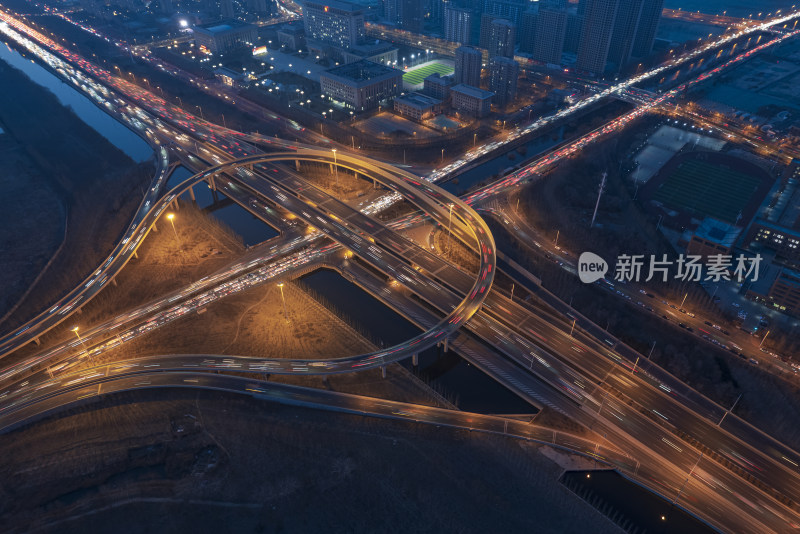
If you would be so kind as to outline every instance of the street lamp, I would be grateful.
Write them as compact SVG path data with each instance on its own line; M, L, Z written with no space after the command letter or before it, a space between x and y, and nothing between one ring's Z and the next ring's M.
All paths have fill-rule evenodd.
M450 248L451 222L452 224L452 212L454 205L455 204L451 203L449 205L449 210L448 231L448 238L446 250L449 252Z
M335 172L337 187L339 183L338 180L338 166L336 156L337 149L334 148L330 150L332 150L334 159L334 172Z
M167 218L171 223L176 239L176 241L180 241L174 224L174 220L175 216L173 213L169 213L168 215L167 213Z
M70 330L73 331L77 337L80 343L83 345L83 340L79 334L79 327L77 326Z
M444 153L444 148L442 148L441 151L441 161L443 165Z
M760 348L762 347L764 342L767 338L770 332L769 330L768 330L762 339L759 345L759 349Z
M288 323L288 316L287 312L285 299L283 291L284 282L281 282L276 285L279 287L281 294L283 304L284 314L285 319Z

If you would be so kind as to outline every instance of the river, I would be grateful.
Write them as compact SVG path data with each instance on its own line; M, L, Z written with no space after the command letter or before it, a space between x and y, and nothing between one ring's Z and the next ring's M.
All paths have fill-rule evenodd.
M72 109L78 117L132 159L137 162L147 161L153 154L152 148L142 139L138 135L94 104L89 98L39 64L21 55L15 50L9 47L4 41L0 41L4 46L0 46L0 59L9 65L25 73L27 77L37 84L50 90L62 104Z

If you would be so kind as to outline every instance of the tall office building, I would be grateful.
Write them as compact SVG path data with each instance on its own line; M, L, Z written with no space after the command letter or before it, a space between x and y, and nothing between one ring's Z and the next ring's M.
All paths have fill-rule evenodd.
M534 45L532 53L532 58L537 61L554 64L560 64L563 51L566 33L567 19L567 12L562 8L541 7L539 11L536 23Z
M490 60L489 67L489 90L495 93L493 101L498 107L504 107L515 99L519 74L519 64L511 58L503 57L495 57Z
M466 44L470 43L472 20L473 15L471 11L467 9L451 6L449 2L445 7L445 13L444 32L446 40L458 43Z
M307 39L319 41L347 49L363 42L365 37L364 16L363 11L359 6L337 0L326 0L325 4L312 1L305 1L303 17Z
M462 46L456 49L456 54L454 80L456 84L463 84L475 87L480 87L482 63L482 54L479 49L469 46Z
M511 21L504 19L498 19L491 22L489 42L487 47L490 57L500 56L504 57L513 58L516 41L516 27Z
M220 0L220 11L222 19L234 19L234 8L232 0Z
M586 4L582 31L578 48L576 68L596 74L602 74L606 68L608 53L620 0L586 0Z
M631 55L635 57L643 57L651 54L663 7L663 0L644 0L641 12L636 35L633 44Z
M643 0L619 0L619 5L614 23L614 28L612 33L607 60L614 63L618 68L629 61L634 40L638 27L642 8Z
M520 52L527 53L533 53L534 45L536 30L536 24L538 13L538 11L530 10L523 13L521 19L521 23L519 27L518 44Z

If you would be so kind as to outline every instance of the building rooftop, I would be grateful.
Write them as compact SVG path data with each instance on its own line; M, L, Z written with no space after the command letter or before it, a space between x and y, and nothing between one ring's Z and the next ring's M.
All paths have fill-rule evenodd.
M322 74L322 76L333 77L354 82L360 82L365 83L389 77L402 76L402 71L366 60L362 60L356 62L336 67L328 70Z
M363 11L363 7L349 2L337 0L326 0L321 2L317 1L307 0L302 4L307 5L312 5L317 8L322 8L324 11L328 11L328 8L333 8L337 10L349 12L354 12Z
M424 82L428 82L433 83L439 85L443 85L448 86L453 84L453 78L450 76L442 76L437 72L436 72L424 78Z
M488 91L482 89L464 84L459 84L451 87L451 92L456 92L476 98L481 99L489 99L493 97L495 93Z
M392 50L395 47L391 42L376 40L351 46L350 51L356 54L364 56L369 56Z
M442 100L438 99L416 92L412 92L400 97L395 98L395 101L401 102L416 109L425 110L431 107L442 103Z
M475 47L467 45L462 45L456 49L456 52L462 51L460 52L464 53L482 55L482 51L479 49Z
M505 19L496 19L491 23L494 25L512 27L510 28L514 28L517 26L514 24L509 20Z
M205 33L217 34L226 32L228 31L241 29L247 27L255 27L250 24L235 20L223 20L201 25L194 27L194 31L201 31Z
M741 228L735 226L709 217L706 217L694 232L695 235L707 241L731 248L741 232Z

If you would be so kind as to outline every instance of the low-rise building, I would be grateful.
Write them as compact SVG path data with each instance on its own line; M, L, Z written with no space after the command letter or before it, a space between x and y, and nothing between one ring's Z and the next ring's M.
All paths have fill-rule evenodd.
M347 64L365 60L389 66L397 63L398 48L388 42L379 40L372 43L367 43L354 45L349 48L342 48L318 41L308 41L307 43L309 52L312 56L316 56L344 64Z
M250 46L257 41L257 30L256 26L233 20L224 20L219 22L196 26L193 29L197 47L204 47L212 53L222 53L234 49L246 46Z
M443 77L438 73L434 73L424 78L424 82L423 93L429 96L445 101L449 100L450 93L450 89L454 84L452 77L448 76Z
M246 80L246 78L243 73L234 71L226 67L221 67L214 69L215 78L216 77L226 85L233 87L238 87L244 84Z
M393 98L398 95L402 86L402 71L389 67L368 61L363 60L357 62L333 68L320 75L320 84L324 95L343 104L347 107L357 111L362 111L375 108L384 100Z
M279 45L293 51L301 50L306 46L304 29L296 26L291 26L282 28L277 31L277 36Z
M687 249L687 254L698 255L706 258L713 255L731 255L733 247L742 229L713 218L705 218L700 225L694 232L688 244Z
M489 114L491 110L491 103L494 93L475 87L463 84L459 84L450 88L451 101L451 105L454 110L476 117L483 117Z
M414 92L394 99L394 110L402 116L411 120L420 121L433 117L441 113L443 104L442 100L419 93Z
M800 314L800 271L784 268L780 273L771 287L769 295L769 300L773 307L785 312L795 315Z
M768 264L767 268L763 270L758 281L747 288L747 296L770 307L782 312L796 316L800 315L800 271L782 267L776 264Z
M787 226L757 218L752 224L750 230L750 240L768 249L775 251L776 255L788 262L794 264L800 264L800 231Z

